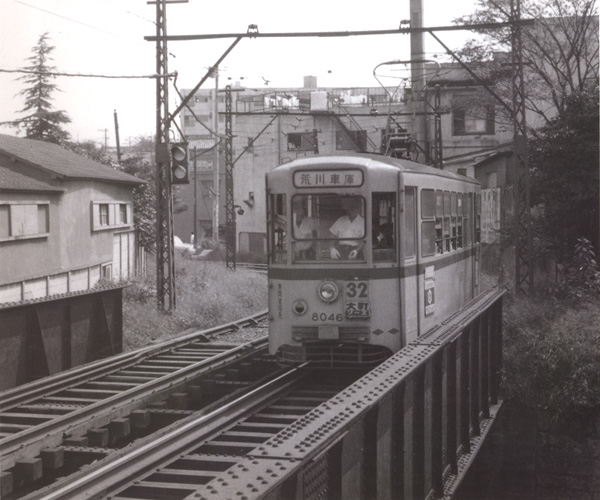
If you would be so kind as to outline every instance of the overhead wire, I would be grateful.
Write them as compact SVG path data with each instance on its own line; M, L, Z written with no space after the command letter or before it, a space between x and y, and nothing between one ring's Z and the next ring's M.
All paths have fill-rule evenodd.
M97 74L75 73L48 71L40 71L20 69L13 70L9 69L0 68L0 72L5 73L41 74L51 76L79 77L96 78L119 79L142 79L144 78L151 79L169 77L173 77L177 75L176 71L165 75L158 74L142 75L115 75Z

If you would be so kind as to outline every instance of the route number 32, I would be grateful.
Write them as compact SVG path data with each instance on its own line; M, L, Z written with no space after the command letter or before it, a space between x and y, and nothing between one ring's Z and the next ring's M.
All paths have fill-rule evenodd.
M345 297L348 299L368 299L368 281L348 281L345 285Z

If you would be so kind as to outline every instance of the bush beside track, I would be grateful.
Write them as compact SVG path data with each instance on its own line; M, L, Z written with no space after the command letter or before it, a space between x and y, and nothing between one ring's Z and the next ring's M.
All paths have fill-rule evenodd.
M267 305L267 276L251 270L239 268L234 272L227 270L222 262L212 262L187 259L177 254L175 263L176 301L177 307L172 313L166 314L157 310L156 293L156 281L154 265L149 263L148 276L136 279L124 292L123 317L123 332L124 352L145 346L152 342L171 338L191 328L203 330L246 317L265 309Z

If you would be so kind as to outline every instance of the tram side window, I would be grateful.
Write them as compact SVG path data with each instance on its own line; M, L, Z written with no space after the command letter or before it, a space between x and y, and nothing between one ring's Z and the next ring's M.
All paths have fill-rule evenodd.
M472 217L471 208L471 194L467 193L463 193L463 205L464 223L463 227L464 231L464 245L467 247L472 244L472 240L471 221Z
M404 231L403 238L405 243L404 248L404 255L407 259L415 256L416 250L416 187L406 187L404 197L405 197L404 204Z
M287 247L286 229L287 223L286 194L272 194L269 198L271 207L269 211L271 218L269 226L270 230L269 245L269 251L272 263L286 263Z
M444 240L444 252L448 252L452 250L451 239L451 228L450 205L450 192L444 191L443 197L444 199L444 222L443 226Z
M436 253L440 254L444 252L444 233L447 228L448 227L444 228L444 196L443 191L437 190L436 193L436 213L435 217L436 239Z
M456 246L458 249L463 248L463 195L460 193L453 193L456 204L457 223L456 230Z
M481 240L481 195L477 193L476 197L476 201L475 222L475 240L478 244Z
M424 239L427 235L426 231L433 231L435 244L435 251L430 254L425 254L425 249L429 248L423 240L422 246L423 250L423 256L451 252L471 245L473 234L468 222L471 220L472 194L436 190L434 194L435 206L434 216L423 209L433 190L422 190L422 219L432 218L432 230L429 224L422 223L422 235ZM475 235L480 231L477 226Z
M435 191L431 189L422 189L421 193L421 252L422 256L428 256L435 255L437 243L436 212L436 200Z
M458 248L457 243L457 194L453 191L450 195L450 246L452 250L456 250Z
M396 225L396 194L388 192L374 192L372 198L373 260L377 262L394 262L396 259L395 243Z

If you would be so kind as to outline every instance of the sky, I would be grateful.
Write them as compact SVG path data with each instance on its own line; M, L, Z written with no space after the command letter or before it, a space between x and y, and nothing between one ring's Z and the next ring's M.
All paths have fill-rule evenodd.
M54 47L52 64L58 72L88 75L118 76L125 78L75 77L60 76L53 80L60 90L53 94L53 107L68 112L72 122L65 126L74 141L94 141L100 144L115 145L114 114L116 110L121 146L133 143L138 137L154 135L156 128L156 84L153 78L139 78L156 73L156 44L143 38L155 35L155 6L140 0L0 0L0 123L22 117L23 97L17 94L26 84L16 79L23 74L12 72L29 65L27 60L41 35L47 31ZM222 63L219 81L220 88L237 82L249 88L302 87L304 75L316 76L319 87L374 87L380 84L373 76L374 67L387 60L410 60L410 37L404 34L334 38L243 38ZM251 23L257 25L260 33L291 33L325 31L389 30L398 28L401 20L409 19L409 0L374 0L354 4L339 0L305 0L291 4L277 0L229 0L225 2L190 1L167 6L167 35L245 33ZM193 88L233 42L232 38L214 40L168 41L168 72L178 72L177 86L180 90ZM473 2L469 0L423 0L424 27L451 25L454 18L472 11ZM383 85L397 85L404 65L379 69L377 75ZM467 32L437 32L443 42L454 50L469 36ZM431 36L425 35L425 58L443 60L444 50ZM172 84L169 88L169 110L173 112L179 101ZM0 133L16 135L15 128L0 126ZM208 79L202 88L214 88L214 80Z

